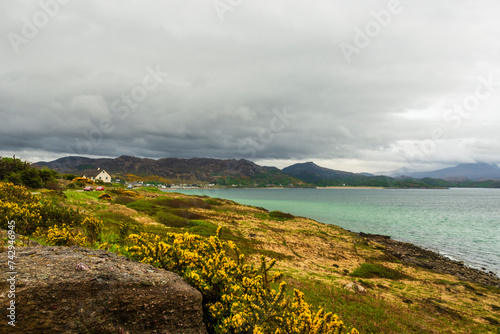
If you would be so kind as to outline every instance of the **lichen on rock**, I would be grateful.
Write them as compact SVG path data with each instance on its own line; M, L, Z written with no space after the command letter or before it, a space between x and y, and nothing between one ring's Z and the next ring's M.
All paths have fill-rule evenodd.
M15 284L16 326L9 328L9 333L181 333L207 333L202 318L202 297L200 292L190 286L176 274L134 261L107 251L73 247L24 247L17 250L15 262L17 274ZM0 256L1 281L0 286L2 305L9 301L6 292L8 283L7 252L2 252ZM6 308L2 308L3 318L7 319L5 315Z

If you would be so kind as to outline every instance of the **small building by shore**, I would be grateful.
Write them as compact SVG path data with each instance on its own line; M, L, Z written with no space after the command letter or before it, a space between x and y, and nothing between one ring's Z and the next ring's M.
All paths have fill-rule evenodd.
M104 182L105 183L110 183L111 181L111 175L103 169L98 168L94 170L85 170L83 175L82 176L82 177L90 179L95 182L96 180L100 180Z

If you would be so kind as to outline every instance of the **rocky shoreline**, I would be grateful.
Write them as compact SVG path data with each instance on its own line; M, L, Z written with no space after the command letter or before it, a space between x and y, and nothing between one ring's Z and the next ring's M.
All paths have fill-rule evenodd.
M463 281L469 281L495 287L500 288L500 278L493 272L487 272L466 266L463 262L452 260L435 252L428 250L410 243L395 241L389 236L375 234L371 234L360 232L359 235L367 240L383 245L387 254L395 257L404 263L414 265L440 273L452 275Z

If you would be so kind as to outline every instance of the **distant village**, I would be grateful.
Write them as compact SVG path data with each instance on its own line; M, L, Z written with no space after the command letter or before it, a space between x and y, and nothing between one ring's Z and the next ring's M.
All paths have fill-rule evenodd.
M98 183L116 183L125 185L129 188L146 187L156 187L161 189L165 189L169 188L174 189L184 189L205 188L217 186L213 183L205 184L193 184L181 183L177 184L156 182L141 181L129 182L119 177L113 178L106 170L99 168L92 170L85 170L82 175L83 178L86 178Z

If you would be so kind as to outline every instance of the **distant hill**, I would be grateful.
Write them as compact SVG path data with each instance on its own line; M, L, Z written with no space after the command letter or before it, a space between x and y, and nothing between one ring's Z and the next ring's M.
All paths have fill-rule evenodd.
M233 159L229 160L202 158L181 159L177 158L163 158L158 160L128 156L121 156L115 159L109 158L95 159L83 157L70 156L49 162L39 162L35 164L42 167L44 166L62 173L71 173L79 175L83 170L101 168L115 176L125 177L130 174L141 176L156 175L170 180L174 182L211 182L221 184L232 184L252 186L264 186L268 184L276 184L301 186L305 183L292 177L275 167L263 167L244 159L237 160Z
M405 173L408 176L419 179L426 178L432 178L441 179L449 181L463 181L467 179L475 181L494 180L500 180L500 169L497 165L479 162L481 163L467 163L461 164L455 167L446 168L432 171L425 172Z
M281 170L288 175L295 177L309 183L317 183L321 181L331 180L335 180L344 181L356 179L361 180L366 180L369 178L367 176L350 172L343 171L330 169L323 167L321 167L312 162L308 162L304 163L297 163Z
M401 188L437 188L448 187L448 183L442 180L426 179L424 183L411 177L392 178L388 176L375 175L367 173L355 173L331 169L319 166L312 162L305 162L292 165L283 169L286 174L318 186L363 186L378 187Z

